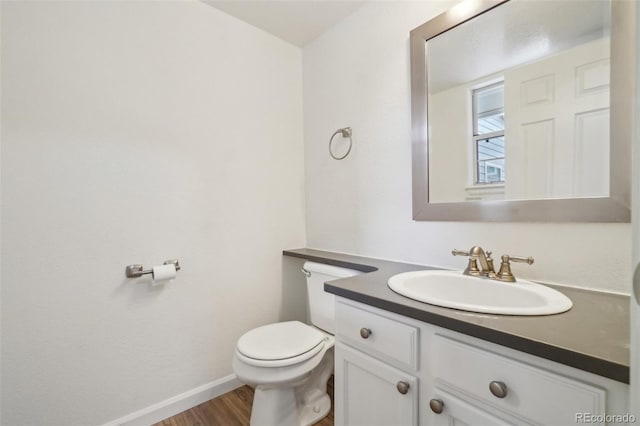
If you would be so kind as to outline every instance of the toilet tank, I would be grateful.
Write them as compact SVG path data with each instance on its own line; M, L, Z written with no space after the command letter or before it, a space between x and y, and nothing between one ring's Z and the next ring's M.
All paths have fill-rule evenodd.
M308 299L311 324L331 334L335 334L335 296L324 291L324 283L330 281L360 274L363 272L355 270L323 264L312 262L305 262L303 268L311 274L307 278Z

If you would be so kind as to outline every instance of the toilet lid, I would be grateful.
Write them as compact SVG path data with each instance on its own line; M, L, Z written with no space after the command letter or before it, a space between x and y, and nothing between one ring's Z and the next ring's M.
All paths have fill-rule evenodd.
M317 346L326 338L325 334L316 329L298 321L285 322L270 324L253 329L241 336L237 344L237 350L246 357L265 361L280 360L295 357L310 351Z

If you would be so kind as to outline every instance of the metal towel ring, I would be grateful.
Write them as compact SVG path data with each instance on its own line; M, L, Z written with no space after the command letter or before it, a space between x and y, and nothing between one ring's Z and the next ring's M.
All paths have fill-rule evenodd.
M351 150L352 146L352 130L350 127L347 127L336 130L331 137L329 143L329 152L332 158L336 160L341 160L348 156ZM335 156L332 151L332 143L334 138L337 134L341 134L343 138L349 138L349 146L347 152L343 156L339 157Z

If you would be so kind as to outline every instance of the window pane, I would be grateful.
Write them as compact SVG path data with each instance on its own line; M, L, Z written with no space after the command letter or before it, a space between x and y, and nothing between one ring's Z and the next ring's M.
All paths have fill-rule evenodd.
M505 147L504 136L499 136L493 138L477 140L476 144L477 152L477 183L497 183L505 181Z
M474 136L500 131L504 131L504 84L501 82L496 84L478 89L473 91L474 113Z
M504 131L504 111L499 112L487 117L479 117L477 121L477 135L486 134L499 131Z

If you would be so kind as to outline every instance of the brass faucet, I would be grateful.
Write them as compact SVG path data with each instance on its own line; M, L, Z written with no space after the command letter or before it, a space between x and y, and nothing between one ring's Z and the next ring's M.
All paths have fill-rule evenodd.
M531 257L525 257L505 255L501 256L501 263L499 271L496 273L494 267L493 260L491 256L491 251L485 251L479 246L474 246L468 251L463 251L455 249L451 251L453 256L465 256L469 257L468 265L462 274L473 276L487 278L507 282L516 282L516 279L512 273L510 266L510 261L528 263L530 266L535 260ZM477 266L479 262L480 267Z

